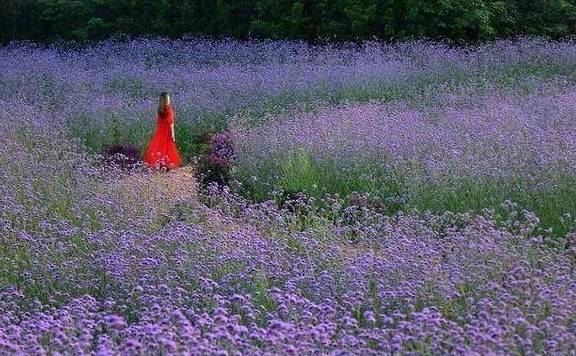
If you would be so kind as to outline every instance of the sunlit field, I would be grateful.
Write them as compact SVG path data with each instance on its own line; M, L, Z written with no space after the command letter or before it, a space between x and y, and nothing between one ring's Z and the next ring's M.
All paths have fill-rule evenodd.
M98 43L89 46L13 44L0 50L0 354L317 354L339 354L570 354L576 343L576 44L527 38L460 48L429 42L322 45L276 41L140 40ZM169 90L176 110L176 141L186 165L169 172L152 172L140 164L129 170L105 163L103 155L105 145L133 145L142 153L153 132L158 93ZM201 138L207 132L223 132L232 148L225 158L229 186L203 184L197 180L198 162L207 150Z

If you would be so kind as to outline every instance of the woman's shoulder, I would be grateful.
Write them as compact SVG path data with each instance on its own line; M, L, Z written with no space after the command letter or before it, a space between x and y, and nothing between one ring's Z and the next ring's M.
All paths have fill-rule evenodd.
M159 116L166 116L174 113L175 112L174 108L170 105L166 105L163 111L162 112L158 112Z

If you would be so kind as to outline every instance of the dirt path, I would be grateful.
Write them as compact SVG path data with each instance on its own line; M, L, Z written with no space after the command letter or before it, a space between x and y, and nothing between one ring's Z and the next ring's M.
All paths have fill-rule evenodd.
M119 219L131 219L126 222L126 226L137 226L147 231L164 216L169 215L175 206L179 204L195 205L200 204L197 200L197 188L198 184L194 175L194 168L190 166L185 166L166 172L138 172L128 173L114 180L104 183L101 187L100 192L105 199L114 205L114 211L120 211Z
M163 227L163 218L169 220L174 219L175 207L181 204L186 211L185 218L188 223L202 226L206 233L219 235L224 233L228 236L242 235L242 233L255 233L266 239L275 237L278 232L274 233L256 225L235 218L216 209L209 208L199 201L197 196L198 184L192 166L186 166L166 172L138 172L128 174L109 185L107 190L110 195L110 199L121 205L122 216L132 218L128 225L132 227L137 227L139 231L152 233ZM360 249L356 246L341 244L342 252L349 257L355 257L365 252L365 249Z
M186 219L189 223L201 225L207 231L226 233L254 230L256 227L227 215L216 209L212 209L206 206L197 199L198 183L194 174L194 166L185 166L166 172L159 171L153 172L138 172L128 173L120 178L107 183L103 189L109 200L115 203L115 210L119 208L123 217L131 217L131 221L128 221L126 227L135 227L140 231L152 232L160 228L163 222L174 218L176 206L181 206L185 211Z

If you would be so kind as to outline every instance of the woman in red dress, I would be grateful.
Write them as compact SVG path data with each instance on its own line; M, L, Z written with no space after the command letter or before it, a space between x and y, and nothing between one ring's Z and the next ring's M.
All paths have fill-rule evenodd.
M174 110L171 104L170 97L165 91L160 94L156 120L157 124L156 130L147 147L144 156L144 160L150 168L164 168L168 170L182 165L182 160L176 146L175 139L175 132L174 128L175 116Z

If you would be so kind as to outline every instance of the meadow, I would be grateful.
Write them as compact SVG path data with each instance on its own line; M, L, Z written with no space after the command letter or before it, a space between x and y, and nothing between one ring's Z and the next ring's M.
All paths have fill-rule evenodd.
M133 40L100 42L87 46L14 43L0 49L0 297L0 353L11 354L231 354L509 354L570 354L576 345L576 76L576 43L524 38L458 48L435 42L378 43L315 45L292 41ZM176 141L189 167L167 173L151 172L141 165L129 171L102 163L102 149L105 144L131 144L143 150L153 132L157 94L166 89L172 94L176 111ZM200 185L190 173L203 149L199 136L208 131L225 131L233 146L230 187Z

